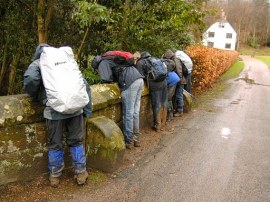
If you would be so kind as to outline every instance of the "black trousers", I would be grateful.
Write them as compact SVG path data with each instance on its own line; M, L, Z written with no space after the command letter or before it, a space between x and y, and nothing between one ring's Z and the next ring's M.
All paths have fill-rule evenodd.
M48 135L48 149L51 150L63 150L63 142L64 132L66 132L66 142L69 147L74 147L82 144L83 142L83 124L84 124L83 120L83 116L82 114L77 116L66 119L60 120L52 120L46 119L46 123Z

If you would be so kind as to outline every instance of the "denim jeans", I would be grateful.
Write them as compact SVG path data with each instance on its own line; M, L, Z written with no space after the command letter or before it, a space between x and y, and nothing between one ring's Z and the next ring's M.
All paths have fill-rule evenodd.
M184 85L180 83L182 82L178 82L176 87L175 96L176 111L179 112L183 112L184 104L183 93Z
M138 137L140 132L139 127L139 121L141 96L143 88L144 82L142 78L135 80L129 87L129 88L121 92L122 100L122 114L123 126L123 130L125 141L126 144L130 144L133 140L133 133L136 134L137 141L139 141Z
M167 108L168 96L167 87L162 88L164 89L154 91L150 91L150 95L152 108L153 114L154 128L158 130L159 130L165 127L167 114Z
M185 80L186 78L186 83L188 83L184 85L184 89L188 92L191 93L191 77L192 73L190 73L186 76Z

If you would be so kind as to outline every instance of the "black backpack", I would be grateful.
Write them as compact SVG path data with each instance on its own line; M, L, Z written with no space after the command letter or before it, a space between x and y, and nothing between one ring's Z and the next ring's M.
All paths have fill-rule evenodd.
M125 57L121 56L115 56L113 60L115 62L116 66L112 69L113 73L113 75L115 79L118 83L119 87L122 88L126 86L126 76L127 72L126 69L134 65L134 59L132 58L126 59Z
M185 77L189 74L188 71L187 67L185 65L182 61L182 60L179 59L182 66L182 72L184 77Z

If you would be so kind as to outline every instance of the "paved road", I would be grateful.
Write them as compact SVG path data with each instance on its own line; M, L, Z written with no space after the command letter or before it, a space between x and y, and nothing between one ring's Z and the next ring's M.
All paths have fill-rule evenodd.
M210 100L207 104L187 115L175 128L174 134L165 136L158 151L143 158L134 168L123 173L114 180L110 186L96 192L100 196L99 201L134 201L151 202L184 201L188 202L233 201L249 201L256 202L270 201L270 72L264 64L250 57L243 57L245 64L245 68L238 79L234 80L231 88L216 99ZM85 201L91 195L80 197Z

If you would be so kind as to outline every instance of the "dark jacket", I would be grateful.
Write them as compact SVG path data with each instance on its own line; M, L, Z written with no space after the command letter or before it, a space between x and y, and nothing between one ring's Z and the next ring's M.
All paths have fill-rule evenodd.
M72 117L77 116L83 113L84 117L91 117L92 115L92 109L91 90L89 85L85 79L84 80L84 81L89 98L89 102L83 109L76 112L72 114L63 114L54 110L54 109L49 106L46 106L47 102L47 98L41 75L40 68L40 60L39 60L43 47L49 46L47 45L42 44L37 47L34 58L34 60L29 66L24 75L24 88L25 92L29 94L33 101L38 101L43 104L45 105L44 114L44 118L52 120L56 120L65 119Z
M115 79L117 80L120 90L123 91L129 88L129 87L132 83L138 79L143 78L145 77L138 71L134 65L130 66L121 66L115 67L114 71L113 69Z
M186 81L184 75L183 77L182 69L182 65L179 59L175 57L175 54L169 49L164 53L163 58L174 60L173 61L175 62L175 72L177 73L181 80L181 84L186 84Z
M149 78L148 77L149 67L147 67L145 60L153 56L148 52L142 52L141 54L141 58L137 61L136 66L136 67L141 74L145 76L145 79L148 84L149 90L152 91L163 90L161 89L166 88L167 84L166 78L164 81L159 81L159 82L152 80Z
M99 62L98 68L98 72L103 83L108 83L113 82L115 81L113 75L112 68L113 70L116 66L115 62L114 62L112 57L104 57L100 63Z

